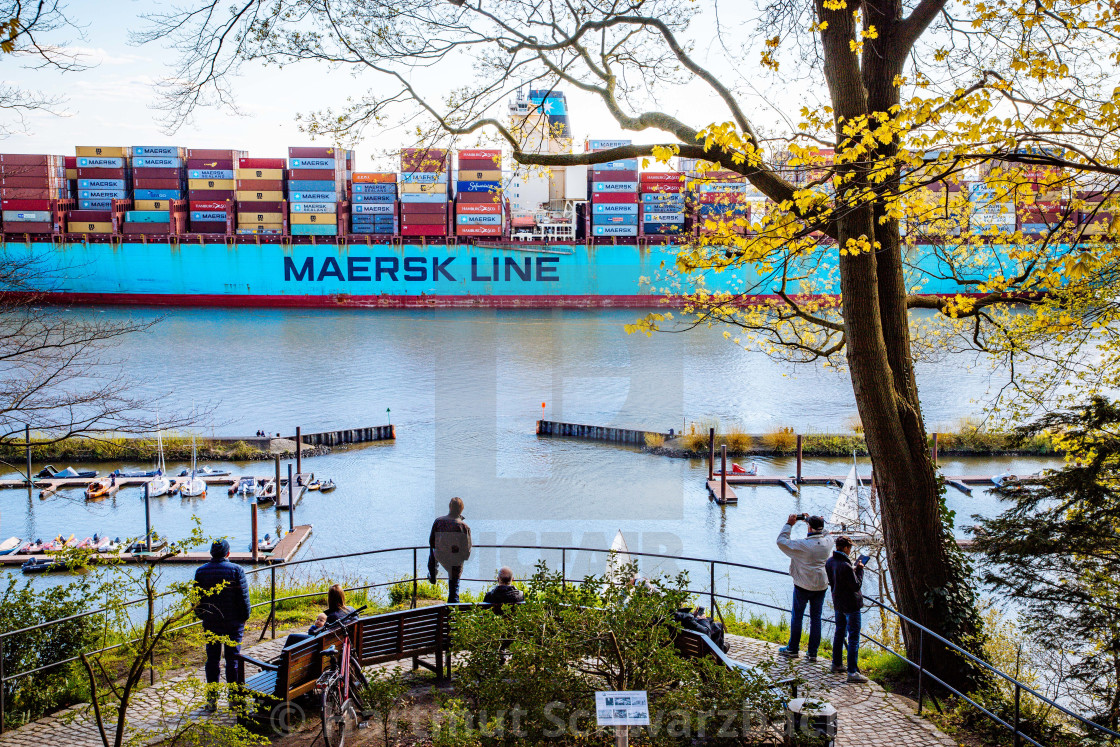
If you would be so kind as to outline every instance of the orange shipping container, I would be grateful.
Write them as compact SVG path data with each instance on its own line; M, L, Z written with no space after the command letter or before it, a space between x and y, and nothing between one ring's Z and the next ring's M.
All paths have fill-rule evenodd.
M395 183L397 180L397 175L393 173L357 172L353 172L351 181L354 183Z

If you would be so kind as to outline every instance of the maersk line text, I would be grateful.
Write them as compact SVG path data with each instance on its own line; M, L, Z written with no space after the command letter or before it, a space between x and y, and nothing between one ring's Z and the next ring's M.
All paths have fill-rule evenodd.
M457 279L452 271L455 257L394 257L349 256L344 260L345 268L336 257L306 257L299 266L292 257L284 257L284 280L321 282L325 280L379 282L385 279L396 282L399 276L405 282L453 281ZM559 257L494 257L489 264L476 258L471 259L470 280L482 282L505 281L532 281L558 282Z

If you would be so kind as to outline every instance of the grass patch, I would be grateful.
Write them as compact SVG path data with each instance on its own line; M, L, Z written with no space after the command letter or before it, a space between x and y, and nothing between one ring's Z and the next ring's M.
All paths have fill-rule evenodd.
M665 438L663 435L655 433L648 432L644 435L645 446L649 448L660 448L665 442Z
M44 443L51 438L46 434L32 434L31 456L34 462L63 461L79 462L120 461L155 462L158 457L158 441L153 437L101 437L95 438L73 437L50 443ZM268 457L270 452L255 447L243 441L231 443L196 437L199 459L246 461ZM165 434L162 440L166 460L189 460L192 453L192 439L190 435L176 434ZM26 451L22 441L8 441L0 445L0 458L24 460Z

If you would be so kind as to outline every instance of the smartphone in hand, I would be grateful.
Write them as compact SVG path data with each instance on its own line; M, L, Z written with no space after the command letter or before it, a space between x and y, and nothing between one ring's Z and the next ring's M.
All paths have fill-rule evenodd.
M862 565L866 566L871 557L872 556L865 555L858 557L858 562Z

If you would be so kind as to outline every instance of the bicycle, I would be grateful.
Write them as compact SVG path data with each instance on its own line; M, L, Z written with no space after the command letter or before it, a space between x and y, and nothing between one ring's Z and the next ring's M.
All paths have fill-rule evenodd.
M361 695L362 690L368 686L368 681L352 653L351 632L344 627L356 618L367 607L363 606L351 612L328 625L319 635L324 635L333 629L344 628L340 652L334 644L323 652L331 660L317 681L316 688L320 693L323 737L327 747L344 747L365 718L367 709Z

